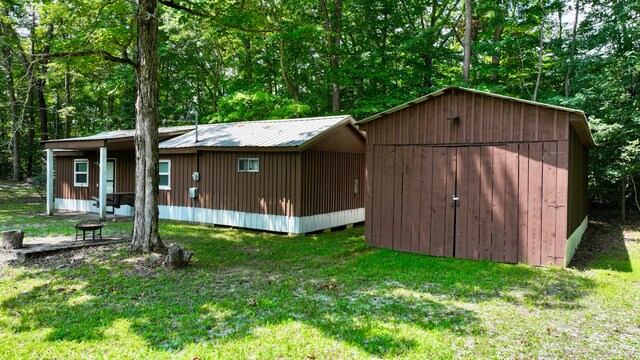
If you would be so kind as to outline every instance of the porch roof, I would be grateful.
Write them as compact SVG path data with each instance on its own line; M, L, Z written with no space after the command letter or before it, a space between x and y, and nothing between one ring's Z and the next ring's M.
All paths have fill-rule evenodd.
M103 146L109 149L133 149L133 143L135 130L115 130L113 131L107 131L88 136L43 141L44 149L53 149L90 150L94 150ZM163 140L175 136L184 134L194 129L193 124L184 126L162 127L158 129L159 140Z

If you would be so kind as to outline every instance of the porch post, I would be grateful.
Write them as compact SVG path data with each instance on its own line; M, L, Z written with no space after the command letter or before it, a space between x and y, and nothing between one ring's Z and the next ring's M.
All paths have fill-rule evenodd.
M54 205L54 163L53 149L48 148L50 149L46 149L46 211L47 215L53 215Z
M106 147L102 146L99 152L99 214L101 222L106 220L106 186L107 164L107 151Z

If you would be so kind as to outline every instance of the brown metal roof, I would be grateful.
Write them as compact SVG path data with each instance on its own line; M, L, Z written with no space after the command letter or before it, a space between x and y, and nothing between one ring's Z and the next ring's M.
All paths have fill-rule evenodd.
M196 143L195 130L160 143L160 149L183 149L202 148L222 150L226 148L244 148L258 150L267 148L289 150L300 150L305 148L341 125L356 123L350 115L335 116L276 120L253 121L226 123L206 124L198 127L198 139Z
M449 92L461 91L499 98L506 100L563 111L573 114L570 122L578 134L581 142L588 148L594 147L596 145L594 141L585 115L583 111L575 109L538 102L511 97L488 92L472 89L454 86L449 86L400 105L381 112L356 122L357 125L366 123L380 118L385 115L391 114L414 105Z

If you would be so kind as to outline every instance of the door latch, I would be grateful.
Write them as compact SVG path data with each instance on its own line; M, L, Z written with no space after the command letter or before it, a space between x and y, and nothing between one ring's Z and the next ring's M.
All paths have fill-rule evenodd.
M454 194L450 195L452 196L452 206L451 204L452 208L455 204L455 206L459 206L459 200L460 200L459 196L458 196Z

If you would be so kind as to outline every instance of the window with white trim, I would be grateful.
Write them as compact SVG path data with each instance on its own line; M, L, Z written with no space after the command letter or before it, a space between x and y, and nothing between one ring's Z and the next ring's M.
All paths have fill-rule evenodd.
M259 172L259 158L239 158L238 161L238 172Z
M171 164L170 160L160 160L159 163L159 189L165 190L169 190L171 189L170 184L170 170Z
M88 187L89 173L89 163L88 159L75 159L74 162L74 187Z

